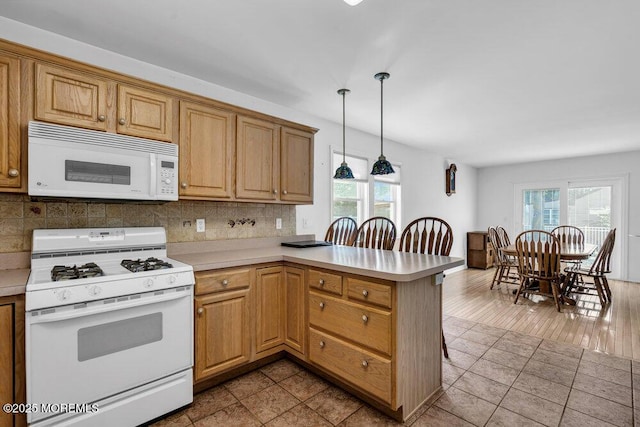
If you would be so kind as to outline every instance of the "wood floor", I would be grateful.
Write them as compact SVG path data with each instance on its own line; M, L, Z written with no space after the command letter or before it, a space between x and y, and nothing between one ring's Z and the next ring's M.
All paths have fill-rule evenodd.
M537 296L535 301L521 297L517 304L513 303L514 297L506 285L490 290L490 285L495 269L486 270L470 269L446 275L443 291L444 314L458 317L484 324L559 342L568 343L626 358L640 360L640 283L609 280L612 293L612 303L602 308L596 296L578 295L576 306L563 306L562 312L557 312L552 300Z

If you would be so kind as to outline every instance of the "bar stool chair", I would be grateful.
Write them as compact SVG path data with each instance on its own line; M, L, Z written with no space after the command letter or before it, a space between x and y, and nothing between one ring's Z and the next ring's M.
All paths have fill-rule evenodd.
M453 241L453 235L451 227L445 220L434 217L423 217L415 220L408 224L404 229L401 235L399 247L399 251L425 254L449 256ZM442 333L442 347L445 358L449 359L444 333Z
M336 245L340 245L351 246L355 237L358 226L355 220L349 217L342 217L337 219L328 227L324 240L332 243Z
M361 224L356 233L352 246L375 249L381 249L392 250L394 246L396 238L396 226L389 218L377 216L379 217L372 217Z

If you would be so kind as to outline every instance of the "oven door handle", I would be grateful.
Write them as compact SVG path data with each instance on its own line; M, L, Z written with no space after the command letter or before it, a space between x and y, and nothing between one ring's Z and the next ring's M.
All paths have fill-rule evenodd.
M142 297L138 299L112 303L104 304L102 306L86 308L82 308L56 313L46 314L28 318L27 322L31 324L43 323L47 323L66 320L119 310L146 305L148 305L175 300L191 296L191 291L177 291L170 294L160 295L156 295L149 297Z

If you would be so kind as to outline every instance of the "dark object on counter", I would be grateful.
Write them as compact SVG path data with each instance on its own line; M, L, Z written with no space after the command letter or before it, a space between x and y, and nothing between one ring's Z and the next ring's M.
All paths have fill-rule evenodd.
M305 241L283 242L281 244L282 246L298 248L305 248L323 246L330 246L334 245L330 242L310 240Z

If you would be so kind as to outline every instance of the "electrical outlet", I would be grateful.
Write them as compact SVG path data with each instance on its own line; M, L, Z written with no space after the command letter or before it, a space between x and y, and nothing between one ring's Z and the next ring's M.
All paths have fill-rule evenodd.
M282 219L280 218L276 218L276 222L275 223L276 229L282 229Z
M304 229L307 229L311 227L312 225L312 220L308 218L303 218L302 223Z
M196 219L196 232L205 232L205 219Z

